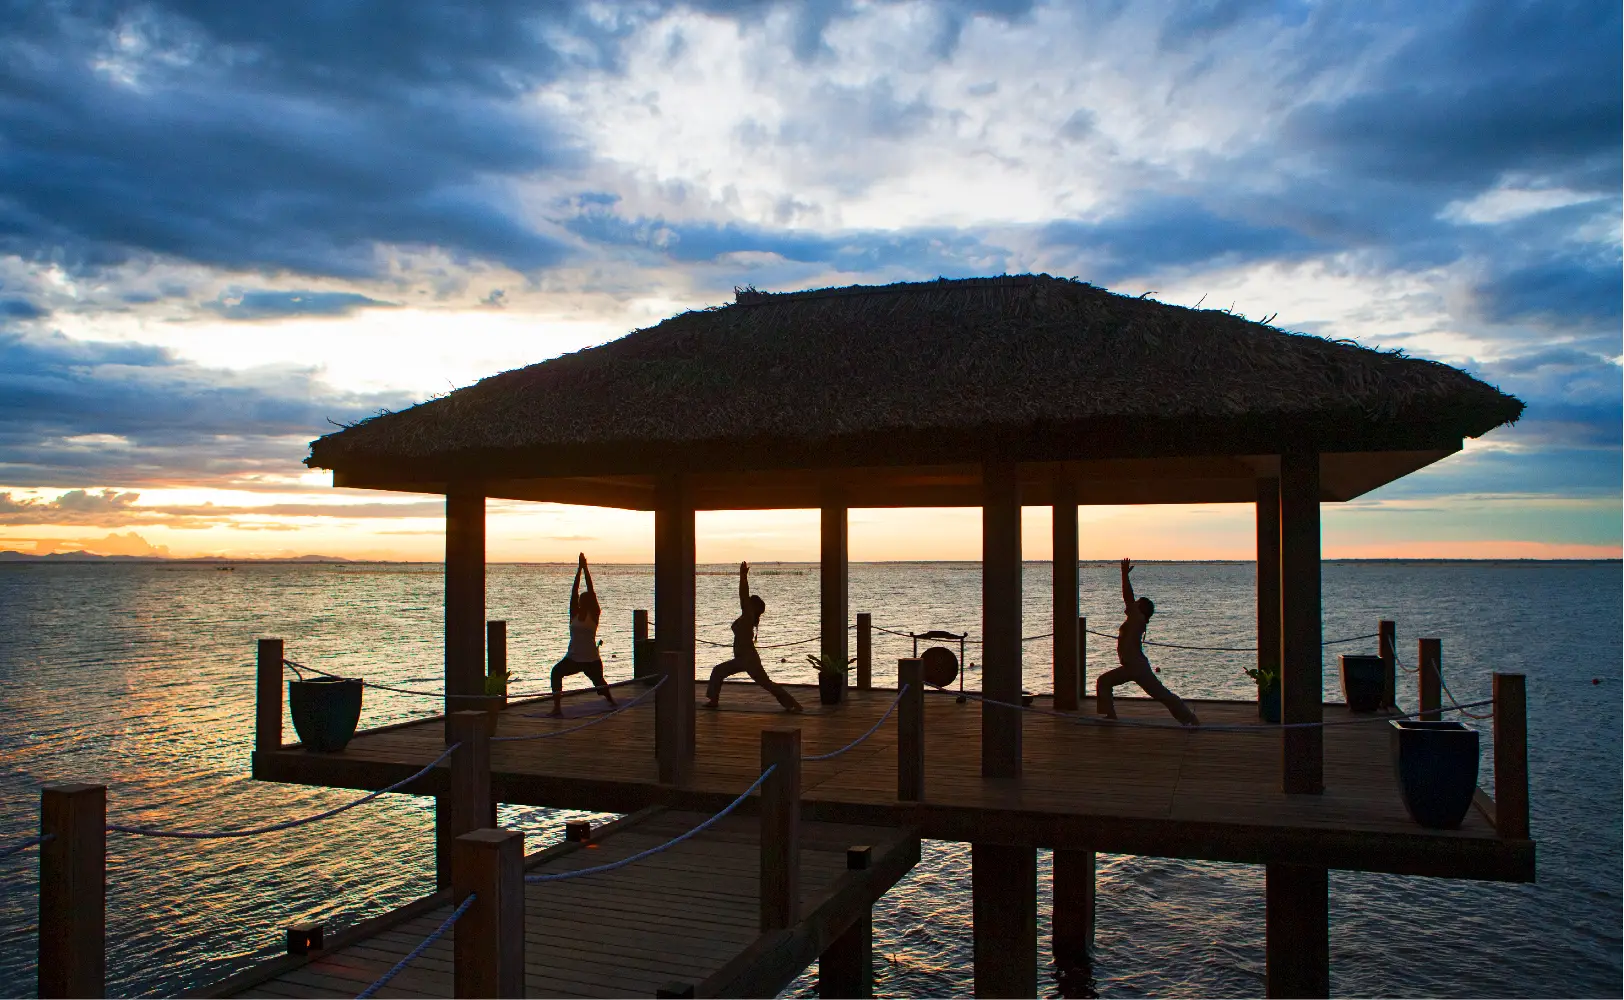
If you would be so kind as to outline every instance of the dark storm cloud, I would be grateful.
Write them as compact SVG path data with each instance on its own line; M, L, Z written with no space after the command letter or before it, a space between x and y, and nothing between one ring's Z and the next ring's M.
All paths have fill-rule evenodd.
M283 291L254 290L230 292L207 304L207 308L227 319L246 321L304 316L334 317L348 315L365 308L392 308L395 304L374 299L357 293L339 292Z
M1265 259L1299 258L1328 249L1329 245L1298 229L1285 224L1252 222L1218 215L1191 198L1162 198L1131 204L1124 213L1096 221L1067 220L1049 224L1040 230L1040 241L1045 247L1078 249L1094 280L1108 283L1128 276L1143 275L1160 269L1235 263Z

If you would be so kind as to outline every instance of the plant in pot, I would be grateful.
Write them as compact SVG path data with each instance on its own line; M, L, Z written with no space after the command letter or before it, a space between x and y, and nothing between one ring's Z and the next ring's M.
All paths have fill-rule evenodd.
M518 678L507 671L503 670L489 673L484 677L484 693L486 697L485 706L487 710L493 714L506 706L509 682Z
M1279 672L1274 668L1270 667L1245 668L1245 674L1256 682L1258 694L1258 716L1264 723L1277 724L1281 721L1281 693Z
M319 677L308 680L301 679L288 682L289 713L303 748L320 752L334 752L342 750L356 731L362 703L363 682L359 679L328 677Z
M810 654L806 657L818 672L820 703L824 705L833 705L841 703L846 685L846 674L857 658L848 658L843 666L814 654Z

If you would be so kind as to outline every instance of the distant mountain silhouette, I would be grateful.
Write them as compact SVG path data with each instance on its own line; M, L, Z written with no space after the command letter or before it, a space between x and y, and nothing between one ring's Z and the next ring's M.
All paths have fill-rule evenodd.
M0 550L0 562L126 562L149 563L175 562L236 563L286 563L290 562L307 563L344 563L352 561L341 557L310 554L297 557L264 559L260 558L203 557L182 558L158 556L100 555L80 550L39 555L10 550Z

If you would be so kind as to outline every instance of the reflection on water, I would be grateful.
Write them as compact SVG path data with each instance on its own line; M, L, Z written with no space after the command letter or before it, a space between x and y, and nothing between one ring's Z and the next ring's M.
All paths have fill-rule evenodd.
M355 793L249 782L246 776L253 722L254 639L283 636L292 660L389 684L440 686L441 583L438 566L239 566L231 574L189 565L9 565L0 571L0 845L35 831L39 782L83 779L109 784L109 812L120 821L178 827L250 826L332 807ZM1332 989L1340 995L1620 994L1620 593L1618 565L1327 564L1324 575L1326 637L1371 633L1378 617L1398 619L1402 657L1422 634L1443 637L1446 676L1461 699L1483 697L1495 668L1529 673L1533 824L1540 846L1538 886L1509 886L1343 873L1332 875ZM318 916L345 925L426 892L432 884L432 809L427 800L391 795L325 823L241 841L163 841L114 835L109 840L109 987L118 994L172 994L277 952L283 925ZM1263 988L1263 871L1258 867L1101 855L1096 959L1091 970L1057 969L1047 957L1049 856L1039 852L1040 980L1054 996L1256 996ZM877 987L883 996L968 994L972 983L968 845L930 842L919 867L875 908ZM1135 582L1159 607L1149 638L1190 644L1249 645L1254 600L1250 565L1145 564ZM854 565L851 609L873 612L876 625L979 631L980 573L976 564ZM488 613L509 621L510 664L519 690L541 689L566 642L565 610L572 566L491 566ZM35 853L0 860L0 980L9 994L33 989ZM761 644L806 638L817 630L817 567L759 566L754 583L768 604ZM648 567L595 567L605 607L603 655L610 680L630 677L631 608L653 606ZM1247 654L1151 650L1167 684L1188 697L1248 697ZM698 578L700 636L725 644L737 599L732 567L715 566ZM1120 608L1114 565L1085 566L1081 608L1100 631L1113 631ZM433 712L432 700L368 690L362 725L379 726ZM502 823L530 831L532 847L560 838L567 812L503 807ZM1049 567L1032 563L1026 573L1026 634L1049 631ZM775 651L767 665L782 680L814 681L804 646ZM875 635L875 682L890 683L908 640ZM1027 644L1027 688L1046 691L1051 649L1047 638ZM1375 651L1373 640L1327 651L1325 690L1336 692L1335 651ZM1109 640L1090 638L1090 675L1109 663ZM788 992L816 995L811 974ZM1413 678L1403 675L1400 698L1414 702Z

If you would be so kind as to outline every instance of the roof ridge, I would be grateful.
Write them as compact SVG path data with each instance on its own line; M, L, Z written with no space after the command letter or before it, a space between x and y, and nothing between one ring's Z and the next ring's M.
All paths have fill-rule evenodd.
M933 281L895 282L884 285L865 285L833 286L785 292L758 291L753 285L735 286L735 305L758 305L770 302L824 298L851 297L880 294L891 294L949 288L998 287L1024 287L1046 282L1060 282L1090 288L1098 287L1074 278L1069 279L1052 276L1046 273L1025 273L1013 275L1008 274L986 277L951 278L939 277Z

